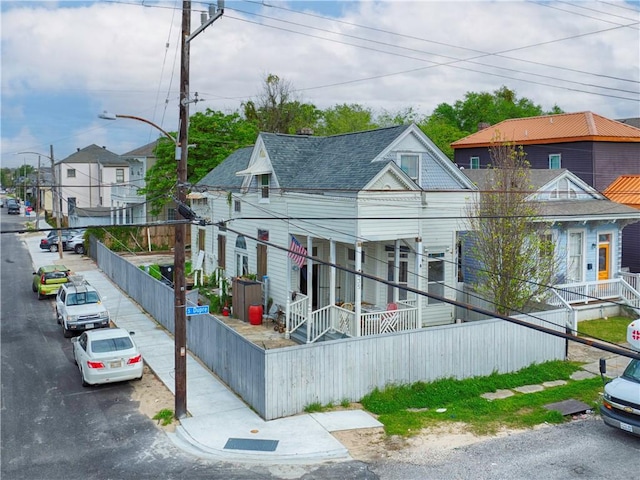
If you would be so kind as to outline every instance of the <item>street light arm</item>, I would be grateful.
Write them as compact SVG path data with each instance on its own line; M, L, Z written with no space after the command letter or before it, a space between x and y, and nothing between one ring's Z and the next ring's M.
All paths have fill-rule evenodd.
M162 132L164 136L168 138L177 146L179 146L179 144L175 137L174 137L165 130L156 124L151 121L144 118L131 115L115 114L111 114L106 111L102 112L104 113L98 115L98 117L103 119L110 120L115 120L118 118L125 118L140 121L145 123L153 127Z

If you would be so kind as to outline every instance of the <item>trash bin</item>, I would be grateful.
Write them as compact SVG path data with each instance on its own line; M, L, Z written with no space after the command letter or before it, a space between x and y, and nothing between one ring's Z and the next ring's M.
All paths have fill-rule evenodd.
M262 323L263 308L262 305L251 305L249 308L249 323L252 325L261 325Z
M160 265L158 266L162 277L164 282L166 283L173 284L174 278L174 265L168 264L170 265Z

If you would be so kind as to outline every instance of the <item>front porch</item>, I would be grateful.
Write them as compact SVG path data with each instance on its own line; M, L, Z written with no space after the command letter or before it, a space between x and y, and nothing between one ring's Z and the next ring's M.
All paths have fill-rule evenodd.
M575 331L579 321L600 318L618 313L621 307L629 307L640 317L640 273L619 272L617 278L595 281L556 285L551 291L551 297L546 301L551 305L563 307L573 312L573 322L569 327Z
M285 334L287 338L294 336L299 339L304 339L304 343L313 343L322 339L325 335L349 337L358 337L419 329L421 326L415 301L407 300L388 304L383 307L363 302L359 306L348 303L329 305L313 311L309 314L309 298L305 295L297 293L296 299L289 304L285 310Z

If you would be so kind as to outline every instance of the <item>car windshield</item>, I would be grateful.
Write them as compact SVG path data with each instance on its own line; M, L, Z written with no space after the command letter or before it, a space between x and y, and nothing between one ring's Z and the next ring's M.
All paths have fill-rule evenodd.
M81 293L72 293L67 296L67 305L72 305L93 304L97 303L101 300L96 292L83 292Z
M633 359L626 368L622 376L633 381L640 383L640 361L636 359Z
M97 340L91 342L91 348L92 352L97 353L116 352L114 351L127 350L133 348L133 344L130 338L126 337L119 337L116 338Z

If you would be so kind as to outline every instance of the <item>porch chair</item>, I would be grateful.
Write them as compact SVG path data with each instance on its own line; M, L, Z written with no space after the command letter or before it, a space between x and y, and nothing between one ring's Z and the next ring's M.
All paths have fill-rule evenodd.
M395 332L397 329L399 318L398 305L395 303L389 303L387 306L387 310L381 315L380 326L380 333Z

